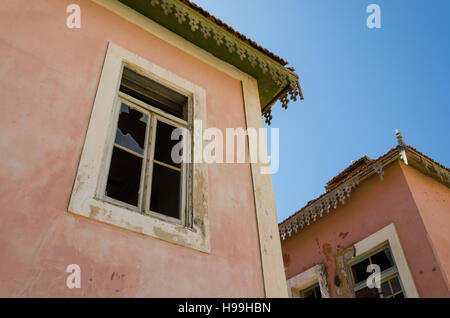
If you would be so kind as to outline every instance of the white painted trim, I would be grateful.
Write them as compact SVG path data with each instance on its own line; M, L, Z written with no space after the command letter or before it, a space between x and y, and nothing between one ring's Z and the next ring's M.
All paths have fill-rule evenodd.
M322 298L330 298L330 292L328 287L326 274L324 264L317 264L309 269L287 280L288 292L290 298L294 298L295 295L297 298L300 291L313 285L319 283Z
M395 261L402 285L405 293L405 297L410 298L418 298L419 296L410 270L404 253L394 224L390 224L381 230L360 241L354 245L355 251L355 257L367 252L376 247L388 241L392 255Z
M107 52L81 157L69 205L68 212L90 218L146 235L208 253L210 252L210 237L208 213L208 189L207 164L193 162L192 193L192 228L144 215L104 200L97 194L98 184L101 179L102 167L106 161L109 134L114 124L114 117L123 66L132 67L158 82L184 94L192 99L193 131L200 129L203 134L206 124L196 127L196 122L206 123L206 93L204 89L110 42L108 46Z
M267 171L269 167L261 162L268 162L267 149L265 137L260 141L259 136L256 138L248 138L250 155L258 153L253 149L258 149L263 158L250 158L254 197L259 238L262 267L264 279L266 297L272 298L277 297L288 298L287 289L281 248L281 244L277 220L275 203L271 175L262 173L264 170ZM248 75L242 82L243 89L244 107L245 112L247 129L254 128L257 132L263 125L257 81Z

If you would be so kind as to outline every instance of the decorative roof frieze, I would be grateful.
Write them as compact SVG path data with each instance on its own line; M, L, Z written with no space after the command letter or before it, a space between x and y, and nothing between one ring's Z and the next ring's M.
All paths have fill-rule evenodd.
M343 205L348 197L349 198L353 189L364 180L374 174L377 173L381 181L383 181L384 175L383 168L396 160L402 160L408 165L407 153L410 160L409 165L423 172L438 181L450 187L450 170L431 159L410 146L405 145L404 141L398 129L396 132L398 143L397 147L390 150L376 160L372 160L364 157L352 164L354 165L359 164L361 168L342 181L336 180L339 175L332 179L328 184L327 192L315 200L311 201L303 208L279 224L279 228L281 239L283 240L302 230L307 226L316 221L318 217L322 217L330 212L331 208L337 209L339 202ZM338 184L335 188L330 188L330 183L343 182ZM361 166L361 161L365 158L368 163Z
M372 166L374 170L379 176L380 180L383 181L384 174L383 170L383 166L381 162L377 161L378 162L375 162Z
M246 60L253 68L259 67L264 74L269 73L273 81L279 86L282 93L278 97L281 101L283 109L287 109L289 101L297 101L297 98L303 99L298 77L294 72L275 61L268 64L268 57L245 42L234 36L222 28L213 24L210 20L193 10L189 10L181 1L165 0L149 0L150 6L160 6L166 15L173 14L180 25L187 22L192 32L200 32L205 39L212 37L218 46L225 44L229 52L237 55L241 61ZM263 110L264 119L269 126L272 120L271 105Z
M293 216L281 224L279 228L282 240L283 240L302 230L307 226L318 220L316 219L323 217L325 213L327 214L334 209L337 209L339 202L343 205L345 204L345 200L350 197L352 189L356 187L359 182L359 178L353 178L335 189L327 193L312 203L306 208Z
M450 173L438 165L433 163L433 169L434 169L436 173L443 182L448 181L446 182L450 182Z

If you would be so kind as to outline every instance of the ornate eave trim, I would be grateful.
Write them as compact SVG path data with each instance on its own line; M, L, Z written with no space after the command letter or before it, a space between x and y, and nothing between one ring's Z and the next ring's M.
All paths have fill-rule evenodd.
M204 39L213 38L217 46L224 46L230 54L233 54L253 68L258 67L263 74L269 75L273 82L280 88L275 98L269 104L264 107L262 112L266 122L269 126L272 120L271 109L272 105L278 100L281 100L282 107L286 110L290 101L297 101L297 98L303 99L303 95L299 83L298 75L240 39L189 7L185 4L176 0L148 0L151 7L159 6L163 11L165 15L173 15L177 20L179 24L187 23L192 32L197 32L202 35Z
M283 240L302 230L307 226L316 221L318 217L322 217L332 211L331 207L337 209L338 203L345 204L345 200L350 197L352 189L359 185L362 181L377 172L381 182L384 177L384 167L396 160L402 160L405 164L413 167L442 183L448 187L450 186L450 174L449 170L443 167L411 147L407 146L403 143L375 161L357 174L338 187L326 193L298 212L279 224L279 228L281 239Z
M298 96L302 100L304 99L302 91L299 83L297 78L296 88L291 85L286 86L269 104L265 106L262 112L265 118L265 122L270 126L272 118L271 110L272 106L279 100L280 100L282 104L282 108L287 110L289 101L291 100L295 102Z
M359 182L358 178L352 178L352 179L341 185L335 189L327 193L304 209L304 210L282 223L279 227L282 240L283 240L302 230L307 226L316 221L319 217L323 217L324 213L329 214L332 208L337 209L339 201L343 205L345 202L346 198L350 197L352 189L356 187Z
M407 159L410 165L418 169L422 172L440 182L448 187L450 186L450 174L449 170L412 148L408 146L403 149L404 157L408 156L409 160Z
M360 184L365 179L376 172L382 182L384 176L383 167L397 159L399 155L398 149L395 149L392 153L379 159L357 174L345 182L329 192L326 193L291 217L282 222L279 226L281 239L283 240L304 229L305 227L310 225L318 219L329 213L333 210L337 209L339 204L344 205L346 199L350 197L352 190Z

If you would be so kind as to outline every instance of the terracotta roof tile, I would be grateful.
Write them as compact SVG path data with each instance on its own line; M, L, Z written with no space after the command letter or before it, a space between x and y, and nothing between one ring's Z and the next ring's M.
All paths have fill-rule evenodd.
M335 188L341 184L346 180L351 177L364 168L374 162L375 161L371 159L366 156L363 156L363 157L355 161L348 167L332 179L326 183L326 187L325 188L327 192L328 192Z

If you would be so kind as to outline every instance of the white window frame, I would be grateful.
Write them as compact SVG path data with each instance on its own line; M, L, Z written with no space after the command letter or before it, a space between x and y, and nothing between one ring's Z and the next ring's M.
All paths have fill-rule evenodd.
M208 188L207 165L199 160L197 148L203 149L203 140L194 136L202 135L206 125L206 93L204 89L110 42L108 46L101 76L80 160L68 209L69 213L79 215L173 243L208 253L210 252L210 239L208 209ZM192 147L194 157L191 163L183 169L182 203L181 218L177 219L149 211L147 216L137 212L137 208L104 196L105 189L114 139L121 99L126 99L127 103L149 115L148 129L155 129L156 119L180 127L187 127L191 132L191 142L196 141L188 150L189 155ZM175 117L119 91L124 66L140 73L159 83L188 97L188 121ZM151 176L147 176L140 181L151 180ZM155 133L146 135L155 138ZM154 148L154 142L150 142L150 146ZM154 123L152 128L150 122Z
M151 211L148 207L151 199L152 177L153 167L149 167L155 162L154 157L156 130L157 120L166 123L174 127L189 129L190 123L186 120L180 119L140 100L119 91L115 109L113 109L113 117L114 123L109 136L108 145L106 150L105 159L97 189L97 198L104 201L120 206L124 207L138 213L142 213L151 216L170 222L180 224L186 226L190 226L188 221L191 211L187 204L187 193L191 185L187 177L190 163L182 163L179 171L181 175L181 196L180 201L181 205L179 213L180 218L175 218L159 213ZM112 152L114 146L137 155L143 159L143 164L142 168L140 190L147 190L144 192L140 191L138 202L138 206L131 205L105 195L105 191L111 162ZM144 150L144 154L140 155L115 144L115 137L120 111L120 107L122 103L147 115L148 119ZM184 150L187 152L186 157L190 159L191 155L189 144L191 143L186 143ZM188 100L188 114L190 114L191 100ZM186 141L188 137L184 130L182 139ZM169 166L161 162L160 165ZM188 115L189 119L192 116Z
M314 285L319 284L320 289L322 298L330 298L330 293L327 281L327 278L325 266L321 263L316 265L301 273L287 280L288 294L290 298L296 298L300 297L300 292Z
M397 272L403 288L405 298L418 298L419 296L403 250L394 224L389 224L389 225L355 244L354 247L355 252L352 259L356 258L371 251L381 245L388 243L393 258L395 263ZM351 259L346 263L351 262Z
M355 278L352 271L352 267L364 261L365 260L369 260L370 264L372 264L371 257L384 250L388 249L394 261L394 265L380 273L380 283L382 284L387 281L388 281L397 276L398 276L402 293L405 294L404 288L403 288L400 276L399 277L397 266L391 249L387 240L379 245L375 246L371 249L363 253L358 256L355 256L351 259L347 261L347 268L349 275L350 284L353 288L353 293L356 298L356 292L367 287L366 279L355 284ZM381 287L377 292L381 293Z

